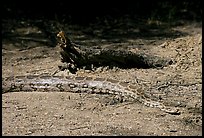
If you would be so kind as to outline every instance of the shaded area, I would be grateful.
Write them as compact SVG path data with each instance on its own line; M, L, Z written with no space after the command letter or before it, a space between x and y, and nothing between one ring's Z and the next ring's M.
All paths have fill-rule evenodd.
M101 41L103 40L103 43L117 43L127 42L130 40L141 39L146 40L157 39L161 40L169 38L176 38L180 36L185 36L189 34L175 30L171 29L173 28L168 23L162 22L155 20L150 20L140 19L126 15L119 18L109 17L105 17L95 20L95 22L87 25L79 25L68 22L62 23L58 21L54 20L43 19L37 20L30 20L26 19L18 20L12 19L14 20L3 20L2 27L3 25L2 36L3 40L18 41L26 40L33 41L31 40L40 42L49 46L56 46L57 43L56 36L57 33L62 30L69 34L70 38L74 39L78 43L82 45L89 46L97 45L102 43ZM19 32L18 29L23 29L28 31L24 32ZM30 31L29 28L35 28L37 31ZM179 21L177 25L182 25L185 23ZM95 40L90 43L86 40Z
M172 27L184 24L188 21L201 21L202 9L200 0L192 1L183 0L181 1L169 1L159 0L153 1L143 0L122 2L118 1L117 2L103 1L51 1L48 3L44 3L37 1L29 2L31 1L3 1L2 8L2 17L3 21L2 28L2 32L3 38L11 38L9 33L13 33L12 29L24 26L25 27L38 27L43 33L42 37L49 39L49 45L54 46L56 45L56 38L55 34L61 30L65 31L69 34L72 30L66 26L73 25L78 25L81 30L85 35L84 39L105 39L111 42L125 42L129 39L137 39L135 38L150 39L156 37L161 37L158 39L169 38L173 38L187 34L173 30Z
M197 20L201 20L202 11L201 4L202 6L201 0L192 1L184 0L179 1L169 0L158 0L150 1L146 0L128 1L116 1L118 2L110 1L84 1L74 0L68 2L59 0L60 1L51 1L48 3L43 3L39 1L12 1L8 0L3 2L2 11L3 9L3 18L14 18L18 19L22 18L37 19L43 18L50 19L56 19L56 15L59 20L71 20L76 23L84 25L85 23L89 23L96 18L100 18L106 16L119 17L127 14L131 16L134 16L148 18L154 18L166 21L178 19Z

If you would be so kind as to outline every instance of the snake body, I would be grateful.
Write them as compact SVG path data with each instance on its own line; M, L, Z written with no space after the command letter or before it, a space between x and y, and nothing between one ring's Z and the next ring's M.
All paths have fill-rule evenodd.
M2 93L11 92L21 92L19 91L27 92L31 92L35 91L40 92L64 92L85 93L96 93L101 94L99 93L118 95L129 98L132 98L144 104L145 106L158 108L161 110L171 114L179 114L178 109L172 108L167 108L163 103L156 101L154 101L146 97L145 97L143 93L138 92L136 86L130 84L125 82L121 82L117 80L111 79L99 78L89 77L59 76L35 75L29 76L22 76L8 77L3 79L2 82Z

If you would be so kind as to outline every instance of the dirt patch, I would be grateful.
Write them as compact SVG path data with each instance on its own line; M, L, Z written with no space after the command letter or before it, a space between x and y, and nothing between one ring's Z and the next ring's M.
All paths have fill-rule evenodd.
M76 26L67 26L71 33L75 32L76 41L86 45L96 44L102 47L117 47L136 51L140 51L161 57L172 59L173 64L161 69L150 68L148 69L136 69L138 68L127 69L102 67L96 68L93 71L81 69L75 74L69 74L67 70L59 72L55 75L68 75L97 76L105 78L113 78L122 81L138 84L147 96L155 100L162 102L166 105L174 107L178 107L181 112L181 115L171 115L154 108L147 107L138 102L132 102L126 101L122 102L118 101L116 97L109 95L90 94L68 93L61 92L57 93L50 92L46 93L38 92L18 92L2 94L2 134L5 135L147 135L151 136L164 135L177 136L186 135L202 135L202 70L202 38L201 27L199 23L192 23L171 28L172 31L176 31L188 35L179 35L173 38L167 38L156 36L150 39L140 38L131 38L121 42L114 40L98 42L96 38L92 40L87 38L82 41L83 35L86 33L76 29ZM26 40L16 41L3 39L2 60L3 78L14 75L48 74L52 74L57 70L60 63L59 47L51 47L35 41ZM21 32L31 31L31 28L20 28ZM34 33L40 30L33 29Z

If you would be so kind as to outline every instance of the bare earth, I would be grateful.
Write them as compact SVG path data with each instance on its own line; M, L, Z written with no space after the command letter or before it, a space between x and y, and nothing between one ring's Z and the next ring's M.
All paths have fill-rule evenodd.
M161 69L152 68L148 69L123 69L117 68L109 69L104 67L98 68L92 71L81 69L75 74L69 74L67 70L59 72L55 75L74 75L107 77L117 79L121 81L127 81L131 83L138 83L142 90L151 98L155 98L166 105L174 107L178 107L181 112L181 115L173 115L163 112L156 108L147 107L138 102L130 102L126 101L122 102L117 101L115 97L111 95L87 94L56 92L58 93L50 92L45 93L39 92L15 92L2 94L2 134L5 135L90 135L137 135L160 136L164 135L173 136L193 136L202 135L202 53L202 26L198 23L190 23L170 29L188 34L186 35L179 35L173 38L160 39L156 37L151 39L135 38L124 42L110 43L102 41L100 42L89 39L81 41L81 44L88 45L93 41L102 47L124 47L134 51L143 51L150 54L173 59L173 64ZM50 75L56 71L60 62L59 48L46 46L37 42L31 42L23 41L19 42L11 41L7 41L3 39L2 60L3 77L19 75L40 74L46 73ZM83 32L76 30L73 26L69 26L74 39L80 42L79 38L83 38ZM14 30L22 33L36 31L35 28L23 28Z

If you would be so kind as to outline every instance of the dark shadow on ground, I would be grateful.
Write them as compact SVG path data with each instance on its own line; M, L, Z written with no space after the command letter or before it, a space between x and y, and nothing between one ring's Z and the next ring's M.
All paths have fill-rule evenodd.
M56 1L47 3L31 2L13 2L5 1L2 5L3 16L2 21L2 40L19 41L32 41L36 41L52 47L56 46L56 34L61 30L65 31L69 36L70 38L74 38L77 43L86 45L87 44L80 41L93 40L89 45L98 45L100 41L107 43L118 43L129 42L129 40L141 39L146 40L154 39L155 40L161 40L171 38L175 38L188 35L187 33L172 29L174 27L183 25L189 21L201 21L202 10L201 5L201 1L191 2L185 0L179 1L169 1L157 0L155 1L139 0L134 2L129 1L127 2L115 2L111 3L106 1L100 2L94 2L70 1L67 3L63 1ZM29 29L25 32L26 28L37 28L37 31L30 31L33 29ZM17 31L17 30L24 28L24 32Z
M183 32L171 29L173 27L183 25L183 22L178 22L177 25L170 25L164 22L156 21L151 21L145 20L147 21L137 19L133 19L126 17L127 18L113 19L107 21L107 19L99 19L101 20L96 22L85 26L75 25L76 24L66 23L62 24L57 21L47 20L48 19L38 21L34 20L3 20L2 29L2 39L6 41L12 41L16 42L27 41L32 41L41 43L53 47L57 45L56 34L61 30L66 32L68 36L79 44L90 46L94 45L98 45L106 43L125 43L131 40L141 39L146 40L160 40L173 39L179 37L188 35L188 33ZM91 40L91 42L87 42Z

